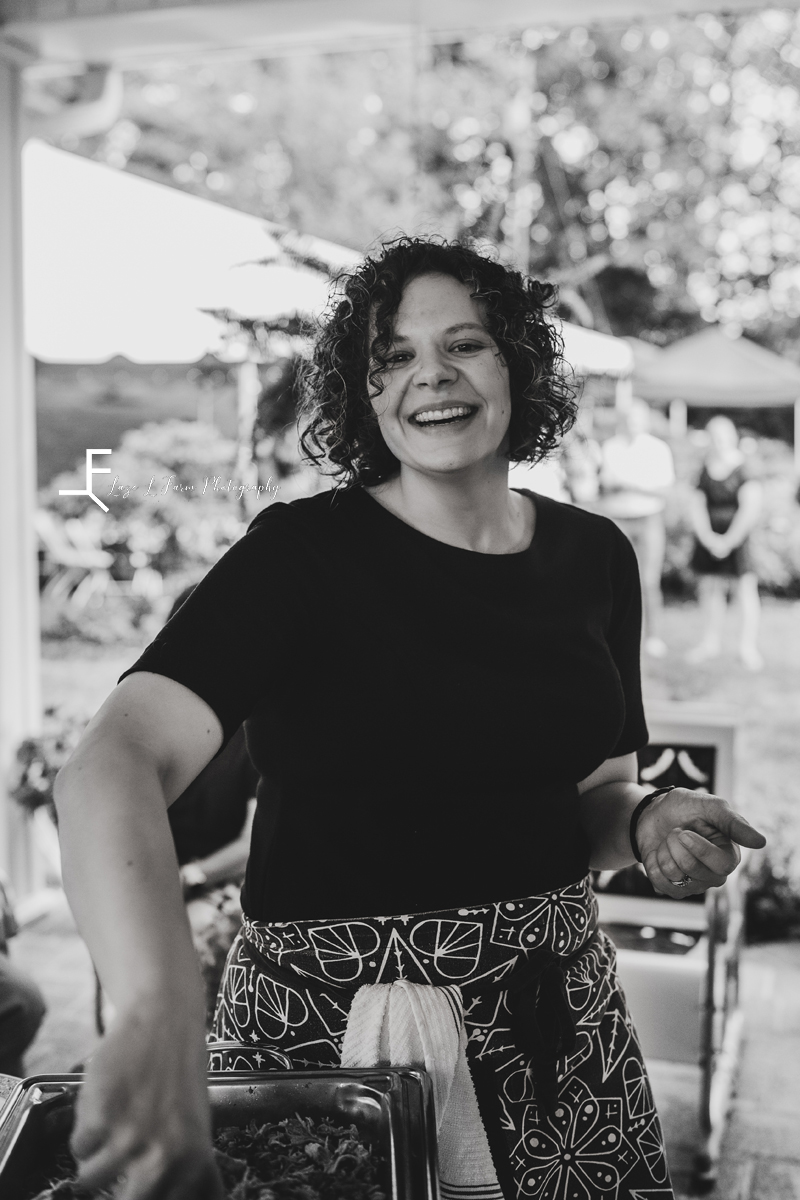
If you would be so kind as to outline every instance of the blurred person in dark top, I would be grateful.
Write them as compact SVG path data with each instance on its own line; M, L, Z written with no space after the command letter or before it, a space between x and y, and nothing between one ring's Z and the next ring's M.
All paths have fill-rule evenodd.
M601 484L602 488L601 511L618 525L633 544L639 566L643 598L644 650L652 657L663 657L668 651L661 632L662 599L661 579L666 549L666 532L664 514L667 493L676 481L671 451L666 442L650 433L650 409L646 402L634 397L629 407L622 413L618 432L604 443L602 450Z
M15 967L9 960L8 940L17 933L18 929L4 879L0 874L0 1074L24 1077L23 1056L35 1037L46 1011L45 1001L38 986L32 978Z
M728 586L737 579L741 618L739 650L741 660L749 670L761 670L764 660L757 645L760 619L758 579L750 543L750 535L760 515L762 497L761 484L750 476L734 422L722 414L709 420L706 430L709 440L704 462L693 498L692 514L695 542L691 566L699 577L700 602L705 627L702 640L687 656L688 662L699 663L718 656L721 652Z
M211 1019L226 956L240 925L242 913L238 892L244 878L249 851L258 777L247 750L243 726L240 727L220 754L211 761L168 810L168 818L175 846L194 942L199 955L206 989L207 1015ZM168 620L176 614L195 589L193 585L186 588L173 603Z

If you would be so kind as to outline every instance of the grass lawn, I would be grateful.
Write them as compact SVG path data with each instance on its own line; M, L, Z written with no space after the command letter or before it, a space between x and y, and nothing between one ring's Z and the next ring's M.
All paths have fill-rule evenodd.
M764 671L753 674L736 660L735 611L729 613L729 646L723 657L700 666L686 665L682 655L701 638L698 608L692 603L668 604L665 613L665 635L671 654L663 660L643 660L645 699L696 701L704 700L736 706L741 715L738 802L748 817L770 837L772 857L776 865L785 863L800 889L800 601L764 600L761 646L766 660ZM44 703L77 715L91 716L114 685L118 676L139 654L138 646L103 647L71 642L48 642L43 649L42 677Z

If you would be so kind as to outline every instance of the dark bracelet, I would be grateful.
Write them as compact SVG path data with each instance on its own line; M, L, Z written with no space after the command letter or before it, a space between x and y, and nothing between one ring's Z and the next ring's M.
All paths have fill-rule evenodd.
M629 834L631 847L635 858L637 862L641 863L642 859L636 838L636 832L639 820L643 812L652 801L661 796L675 789L675 785L670 785L652 792L642 799L634 810L630 819Z

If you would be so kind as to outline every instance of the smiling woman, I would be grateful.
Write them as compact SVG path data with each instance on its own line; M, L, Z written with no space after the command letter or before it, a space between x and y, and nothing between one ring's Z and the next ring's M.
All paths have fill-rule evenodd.
M242 903L245 919L228 959L210 1036L212 1062L225 1065L227 1043L253 1069L425 1063L436 1087L442 1200L603 1199L672 1195L658 1118L587 872L641 861L657 891L678 898L721 883L738 862L737 843L760 847L765 840L719 798L678 788L646 796L636 781L636 751L647 743L639 671L641 601L634 549L611 520L507 485L509 461L537 460L575 416L557 335L544 316L553 291L459 245L402 238L346 277L320 336L302 419L307 451L342 481L339 489L265 508L138 660L95 718L57 787L65 883L79 924L119 1015L87 1073L73 1142L87 1185L102 1184L127 1171L125 1195L142 1200L217 1200L201 1055L202 1003L165 810L244 723L248 751L261 779Z

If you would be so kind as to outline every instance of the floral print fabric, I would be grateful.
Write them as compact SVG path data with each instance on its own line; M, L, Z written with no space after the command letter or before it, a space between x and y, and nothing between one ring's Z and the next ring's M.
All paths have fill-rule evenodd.
M616 975L614 946L597 927L596 903L588 879L543 895L451 910L387 917L271 923L245 921L229 954L209 1041L209 1068L215 1071L337 1067L352 994L360 985L404 979L441 986L457 984L462 990L470 1060L479 1094L489 1078L498 1129L488 1130L494 1153L500 1140L508 1159L497 1172L510 1197L537 1200L673 1200L659 1121L640 1049ZM502 981L522 962L543 949L573 961L564 970L567 999L576 1030L575 1046L557 1065L558 1097L550 1112L536 1099L531 1065L513 1042ZM271 978L259 967L259 958L277 966L281 981Z

